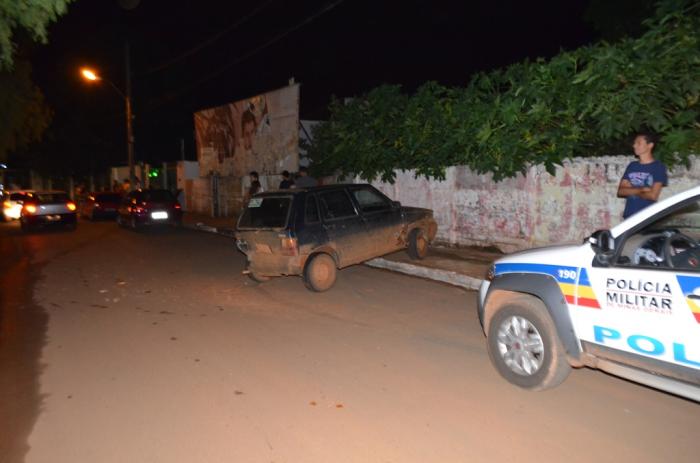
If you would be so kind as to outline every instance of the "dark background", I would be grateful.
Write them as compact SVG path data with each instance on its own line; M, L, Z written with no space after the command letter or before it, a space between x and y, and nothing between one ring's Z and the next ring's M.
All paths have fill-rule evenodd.
M401 84L408 93L430 79L448 85L465 86L474 72L491 70L526 58L551 57L563 49L572 49L596 40L599 35L584 17L592 2L583 0L526 2L497 0L478 2L403 0L335 0L184 1L162 0L133 0L79 0L69 6L68 13L51 26L48 45L35 47L32 57L34 77L54 111L54 137L76 137L93 151L92 164L125 163L124 100L106 84L90 84L80 79L77 69L88 64L125 90L125 40L130 42L137 161L155 162L180 158L180 142L184 139L186 159L195 159L192 113L287 85L291 77L301 84L301 119L325 119L331 95L343 97L361 94L382 83ZM67 149L77 150L75 138Z

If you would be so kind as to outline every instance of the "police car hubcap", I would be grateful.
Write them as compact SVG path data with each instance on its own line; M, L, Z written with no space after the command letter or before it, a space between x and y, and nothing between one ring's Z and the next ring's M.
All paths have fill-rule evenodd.
M541 336L533 324L523 317L511 316L504 320L499 327L497 334L498 349L503 360L510 370L518 374L528 376L535 374L541 368L544 358L544 347Z

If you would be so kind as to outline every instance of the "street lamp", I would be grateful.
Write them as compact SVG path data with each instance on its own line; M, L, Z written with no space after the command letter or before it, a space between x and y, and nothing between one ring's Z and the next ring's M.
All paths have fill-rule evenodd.
M133 118L131 106L131 86L128 53L127 48L127 78L126 93L122 92L113 82L101 76L93 70L85 67L80 69L80 73L84 79L92 82L105 81L125 100L126 109L127 150L128 158L130 189L132 192L135 186L134 153L133 147L134 141L132 129L132 120Z

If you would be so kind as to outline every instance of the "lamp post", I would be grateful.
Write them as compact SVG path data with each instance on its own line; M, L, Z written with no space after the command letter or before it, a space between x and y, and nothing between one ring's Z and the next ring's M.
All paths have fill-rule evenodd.
M132 118L133 120L131 101L131 84L129 60L129 50L127 44L126 53L126 93L122 92L113 82L99 75L91 69L82 67L81 72L82 77L87 80L92 82L103 81L107 82L125 101L126 111L127 150L129 171L130 191L134 191L135 186L134 155L134 141L132 127Z

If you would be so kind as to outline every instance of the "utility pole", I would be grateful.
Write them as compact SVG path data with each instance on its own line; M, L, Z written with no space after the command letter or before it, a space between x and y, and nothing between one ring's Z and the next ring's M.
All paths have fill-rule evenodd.
M133 115L132 115L131 92L131 80L130 57L130 51L128 39L125 43L125 58L126 80L126 93L125 97L126 105L127 146L128 154L129 179L130 181L130 190L133 191L136 185L135 181L134 158L134 141L132 125Z

